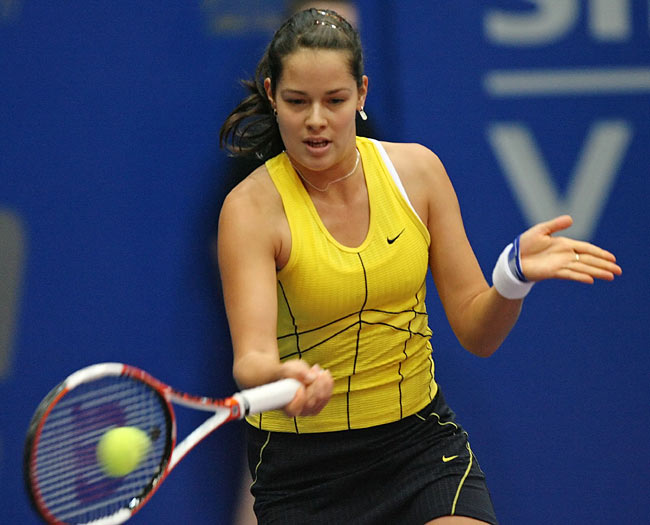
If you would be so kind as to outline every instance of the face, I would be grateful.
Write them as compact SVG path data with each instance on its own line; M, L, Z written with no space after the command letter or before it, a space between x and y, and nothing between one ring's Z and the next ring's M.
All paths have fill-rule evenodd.
M282 75L277 83L275 94L271 93L270 79L265 79L265 88L270 101L276 110L279 128L287 153L302 172L335 171L349 169L356 159L355 142L356 131L355 114L364 104L367 87L367 79L364 75L362 88L358 88L355 79L350 72L347 52L335 50L317 50L302 48L285 58Z

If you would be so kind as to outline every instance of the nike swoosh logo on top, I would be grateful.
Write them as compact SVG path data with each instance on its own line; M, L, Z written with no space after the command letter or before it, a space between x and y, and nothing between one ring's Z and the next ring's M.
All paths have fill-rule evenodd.
M392 238L387 237L387 240L388 244L393 244L401 235L405 230L406 229L402 229L395 237L391 239Z
M442 461L446 463L451 461L459 457L457 456L459 455L449 456L444 456L443 454L442 459Z

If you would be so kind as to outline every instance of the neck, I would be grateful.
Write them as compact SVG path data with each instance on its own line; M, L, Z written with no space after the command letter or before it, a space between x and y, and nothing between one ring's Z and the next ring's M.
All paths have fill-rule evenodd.
M326 192L331 185L342 181L352 176L356 172L359 165L360 159L360 154L357 148L356 153L356 160L354 166L350 172L338 178L328 182L324 188L317 186L311 182L304 176L302 174L298 168L290 161L294 169L301 179L312 188L320 192Z

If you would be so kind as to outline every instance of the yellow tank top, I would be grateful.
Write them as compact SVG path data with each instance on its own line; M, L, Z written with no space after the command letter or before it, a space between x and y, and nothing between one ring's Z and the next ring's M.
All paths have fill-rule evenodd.
M336 241L323 224L313 203L285 153L267 161L266 167L281 197L291 233L291 252L288 262L277 274L278 312L277 330L280 360L301 359L329 370L335 381L332 398L319 415L291 418L280 411L273 411L247 418L248 422L264 430L304 433L357 429L396 421L421 409L433 399L437 390L429 340L431 335L425 304L425 280L428 268L429 232L409 203L393 166L381 145L372 139L357 137L357 145L363 163L370 207L370 224L366 239L357 247L345 246Z

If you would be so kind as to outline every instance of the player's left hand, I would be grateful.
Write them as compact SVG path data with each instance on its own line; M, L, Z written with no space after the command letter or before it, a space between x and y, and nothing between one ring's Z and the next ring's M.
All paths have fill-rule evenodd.
M616 257L611 253L591 243L553 235L558 232L566 229L573 224L573 219L568 215L563 215L548 221L537 224L522 234L520 238L520 253L522 272L529 281L539 281L547 279L561 279L570 280L592 284L595 278L610 281L623 272L616 262Z

